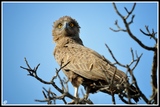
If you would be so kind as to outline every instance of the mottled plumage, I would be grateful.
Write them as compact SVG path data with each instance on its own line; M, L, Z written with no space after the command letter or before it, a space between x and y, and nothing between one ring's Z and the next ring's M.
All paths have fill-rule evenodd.
M82 84L85 88L87 91L87 98L89 93L93 93L97 91L97 90L102 87L96 87L99 86L108 85L112 83L113 84L118 87L116 87L112 88L112 92L116 93L116 94L124 90L124 87L119 87L116 85L124 85L127 81L126 79L127 77L125 73L119 70L114 66L106 59L101 55L95 51L84 46L82 41L79 36L79 29L80 27L76 20L75 20L68 16L63 16L65 17L62 17L58 20L54 22L53 30L52 33L54 41L56 44L56 46L54 50L54 56L59 65L62 66L69 62L62 70L71 82L72 84L75 88L75 97L78 97L78 87ZM104 90L102 91L111 94L111 89L109 88L104 91ZM136 92L134 87L131 88L134 90L130 90L132 94L135 94ZM137 102L139 100L136 98L133 99Z

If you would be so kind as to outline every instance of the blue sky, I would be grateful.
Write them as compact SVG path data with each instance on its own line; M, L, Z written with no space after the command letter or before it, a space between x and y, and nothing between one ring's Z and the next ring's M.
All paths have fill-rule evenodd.
M52 86L46 85L41 83L34 78L26 75L29 73L19 67L22 66L27 67L24 61L24 57L26 57L29 63L32 68L36 66L39 62L41 64L38 70L38 76L49 82L55 74L55 68L59 68L59 66L56 62L53 56L53 52L55 45L53 41L52 34L52 28L53 22L63 16L67 15L72 17L77 20L81 28L80 31L80 36L85 46L90 48L105 56L109 61L114 62L110 54L105 46L105 42L109 46L112 51L117 59L119 61L124 64L130 63L132 59L130 49L132 47L134 51L136 50L139 56L142 52L143 55L138 65L134 71L135 76L138 82L140 88L147 98L149 98L151 94L151 82L150 78L153 52L147 51L139 46L138 44L129 37L127 33L121 32L116 33L108 29L111 27L115 29L117 28L114 24L115 20L118 20L119 25L124 29L124 25L120 17L116 13L111 2L90 2L86 3L80 2L39 2L3 2L2 6L2 75L2 98L1 102L7 102L7 104L47 104L33 101L37 99L43 100L42 87L49 88L58 95L60 95ZM150 30L153 28L157 32L158 26L157 22L158 14L157 10L158 4L155 2L138 2L133 13L135 14L134 23L130 27L132 31L142 42L148 46L154 46L155 42L149 38L140 33L139 28L145 31L145 25L148 25ZM96 104L112 104L111 96L101 93L95 94L90 94L90 99ZM130 10L134 3L128 2L119 2L117 5L118 10L124 15L127 15L124 9L125 5ZM69 82L69 92L73 94L73 87ZM123 104L117 96L116 99L116 104ZM56 104L63 104L63 102L57 99ZM123 68L118 66L117 67L125 72L127 70ZM60 87L60 82L56 79L56 84ZM81 90L84 87L80 87L79 95L82 95ZM144 100L140 100L139 104L144 104ZM61 72L60 72L62 79L65 75ZM68 103L72 99L67 99Z

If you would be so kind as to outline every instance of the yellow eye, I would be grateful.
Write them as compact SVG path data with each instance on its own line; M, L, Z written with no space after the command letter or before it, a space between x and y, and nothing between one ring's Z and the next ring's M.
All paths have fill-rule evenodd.
M60 22L58 25L58 28L62 28L62 24Z
M72 23L69 24L70 27L74 27L74 24Z

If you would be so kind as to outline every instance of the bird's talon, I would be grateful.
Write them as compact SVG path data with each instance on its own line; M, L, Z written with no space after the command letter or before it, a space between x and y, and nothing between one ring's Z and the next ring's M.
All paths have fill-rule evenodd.
M80 100L78 97L77 99L73 100L67 104L78 104Z
M69 104L75 104L75 101L74 100L68 103Z

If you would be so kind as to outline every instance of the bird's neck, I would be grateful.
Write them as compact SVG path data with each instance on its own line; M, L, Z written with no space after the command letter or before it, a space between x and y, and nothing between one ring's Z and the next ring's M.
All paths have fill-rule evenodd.
M59 38L55 40L55 39L53 40L57 43L56 44L64 46L64 45L69 44L78 44L83 45L83 44L82 40L78 37L73 36L75 37L68 37L64 36L66 37L62 36L64 37Z

